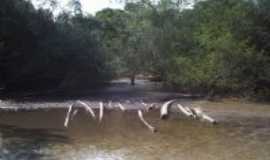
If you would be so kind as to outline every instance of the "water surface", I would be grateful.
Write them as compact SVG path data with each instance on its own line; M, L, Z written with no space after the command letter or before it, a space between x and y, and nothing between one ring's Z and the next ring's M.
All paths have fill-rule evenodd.
M219 124L214 126L209 124L185 118L181 115L175 113L166 121L160 121L158 110L145 114L146 119L153 125L158 128L158 132L153 134L144 126L140 122L135 111L130 111L123 113L120 111L110 111L106 110L104 119L101 123L93 120L81 109L71 122L69 128L64 128L63 124L66 110L62 109L51 109L49 110L40 110L20 112L5 112L0 114L1 159L15 160L20 159L47 159L64 160L68 159L81 160L136 160L140 159L149 160L165 159L176 160L182 159L189 160L223 160L227 159L248 160L260 159L265 160L269 159L270 155L270 121L269 117L265 116L249 118L244 117L240 118L236 121L232 118Z
M229 101L211 102L201 99L188 98L183 94L162 90L158 84L142 80L137 81L137 85L133 86L129 85L127 80L120 80L112 83L112 85L104 89L86 93L83 97L64 98L54 97L52 99L45 97L26 97L18 101L11 100L7 100L0 101L0 159L7 160L79 160L163 160L256 160L268 160L270 156L270 105L268 104ZM182 105L194 106L198 105L202 107L204 111L220 122L215 126L196 120L188 119L176 112L173 112L167 121L160 121L158 109L145 114L145 118L158 129L158 133L152 133L138 120L136 109L143 107L141 102L150 103L158 103L158 106L167 99L177 98ZM93 107L97 107L100 101L107 102L112 100L114 104L120 102L129 109L134 109L124 113L119 110L105 110L104 119L102 122L94 121L83 109L79 109L78 113L70 123L69 128L65 128L63 125L68 105L72 104L77 99L83 100L87 102ZM170 111L177 111L174 106Z

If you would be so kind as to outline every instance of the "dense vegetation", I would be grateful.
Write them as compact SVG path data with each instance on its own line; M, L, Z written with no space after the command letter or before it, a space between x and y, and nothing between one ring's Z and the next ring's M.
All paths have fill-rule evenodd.
M0 79L1 85L6 91L15 90L25 90L34 89L36 90L57 88L58 89L67 89L87 87L101 81L109 78L108 70L105 64L105 55L101 47L101 42L99 42L99 34L101 27L101 23L91 16L82 16L80 9L76 5L73 12L64 12L56 17L53 16L52 11L41 9L36 10L31 3L24 0L2 0L0 7L0 56Z
M270 1L266 0L188 0L184 1L174 0L167 0L153 1L147 0L127 1L126 5L124 10L112 9L104 9L93 16L82 13L79 0L71 0L71 11L65 11L54 17L51 10L35 9L30 2L23 0L2 0L0 8L0 63L1 85L3 89L48 88L56 87L61 89L81 87L106 81L115 76L128 76L133 80L137 74L151 75L161 80L168 85L183 91L211 94L224 94L253 95L266 97L270 96ZM189 2L195 3L191 8Z

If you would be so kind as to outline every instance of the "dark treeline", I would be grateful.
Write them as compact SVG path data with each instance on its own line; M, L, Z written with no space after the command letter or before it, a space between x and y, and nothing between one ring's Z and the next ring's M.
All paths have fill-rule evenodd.
M162 0L153 2L148 0L127 1L124 10L112 9L105 9L99 12L95 16L87 15L81 11L80 0L71 0L71 11L64 11L55 17L52 10L40 9L35 9L29 0L2 0L0 8L0 80L1 86L4 90L33 89L42 89L54 88L61 89L78 88L106 81L116 76L128 76L133 80L137 74L150 75L181 91L209 94L234 94L246 96L270 97L270 0L188 0L184 1L174 0Z
M32 89L36 90L57 88L58 89L69 89L86 87L90 85L94 85L98 82L108 79L110 74L106 74L105 56L99 41L99 34L101 27L101 23L91 16L83 16L79 8L74 7L74 12L64 12L56 17L53 16L52 11L41 9L35 9L31 3L24 0L1 0L0 11L0 79L2 88L8 91L27 90Z

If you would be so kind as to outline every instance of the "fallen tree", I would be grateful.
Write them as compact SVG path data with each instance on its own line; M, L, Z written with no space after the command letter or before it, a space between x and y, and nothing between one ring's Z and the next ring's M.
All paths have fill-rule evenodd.
M217 122L216 120L204 113L200 107L195 107L193 108L181 105L182 104L176 104L177 108L186 116L189 117L193 117L194 119L198 119L212 123L212 124L216 124ZM80 105L90 114L93 119L96 119L96 116L94 110L85 102L80 101L76 101L73 105L69 105L67 113L65 119L64 126L68 128L69 121L73 119L78 112L78 108L74 109L76 103ZM169 110L170 108L176 100L169 100L171 101L167 101L161 106L160 111L160 118L163 119L167 119L169 116ZM142 123L152 132L157 132L156 128L149 124L144 118L142 110L137 110L138 116ZM103 118L104 114L104 104L103 102L99 102L99 122L101 122ZM141 104L146 108L145 112L149 112L149 111L157 108L155 103L153 103L149 105L147 104L142 102ZM114 107L116 108L120 108L120 110L124 112L127 110L121 103L116 103L118 104ZM108 102L108 107L110 107L110 109L114 109L111 101Z

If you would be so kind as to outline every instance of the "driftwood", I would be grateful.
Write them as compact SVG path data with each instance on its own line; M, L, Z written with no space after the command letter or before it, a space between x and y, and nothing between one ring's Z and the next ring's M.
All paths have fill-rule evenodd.
M150 110L154 109L158 106L157 105L156 103L151 103L153 104L149 104L151 105L147 108Z
M154 108L154 104L150 104L150 105L143 102L140 103L145 107L146 112L148 112Z
M104 111L104 107L103 102L100 102L99 105L100 110L99 111L99 121L101 122L103 118Z
M118 103L118 106L124 113L126 109L121 103Z
M193 118L196 119L197 117L196 113L193 111L194 110L186 106L184 106L185 109L190 113L191 113Z
M171 100L166 102L162 105L160 112L160 118L163 119L167 119L169 115L168 114L168 110L170 106L171 106L174 101L175 103L175 100Z
M143 102L140 103L145 107L147 107L147 104Z
M198 117L203 120L207 121L213 124L217 124L217 121L212 118L203 112L201 108L193 108L192 111L193 109L193 113L194 111L197 116Z
M70 119L70 115L72 110L73 104L69 106L68 111L66 115L66 116L64 124L65 127L68 127L69 119Z
M150 131L154 133L155 132L157 131L155 127L151 126L144 118L143 116L143 112L140 110L138 110L138 114L139 118L142 122Z
M94 112L92 108L86 103L81 101L77 101L77 103L81 104L85 109L87 111L91 114L92 118L95 119L96 117Z
M77 114L78 112L78 109L76 109L72 112L71 117L71 119L72 121Z
M192 107L182 106L181 104L177 104L177 108L185 115L189 117L192 117L212 123L212 124L216 124L217 122L216 120L204 113L200 107ZM69 123L69 121L73 119L76 115L78 113L78 109L73 109L75 106L75 104L80 104L86 111L90 113L92 118L95 119L96 117L94 110L86 103L81 101L76 101L76 103L69 105L68 110L66 114L64 125L66 127L68 127ZM176 100L171 100L166 102L161 106L160 111L160 118L163 119L167 119L169 116L169 109ZM138 110L138 116L142 123L152 132L157 132L156 128L152 126L144 119L142 110ZM100 123L103 119L104 113L104 103L100 101L99 106L99 121ZM149 104L147 104L143 102L140 103L145 107L147 112L157 107L155 103ZM119 107L123 112L127 110L126 109L121 103L117 103L117 107ZM112 101L108 101L108 107L112 109Z
M113 108L112 103L112 101L109 101L108 104L108 108L112 109Z
M186 109L186 108L179 104L177 104L177 108L185 115L189 117L192 117L193 115L193 113Z

